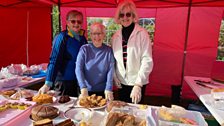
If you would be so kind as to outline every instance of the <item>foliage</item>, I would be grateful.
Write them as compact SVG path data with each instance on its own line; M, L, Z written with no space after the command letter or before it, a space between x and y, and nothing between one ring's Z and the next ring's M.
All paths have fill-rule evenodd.
M58 6L54 6L52 9L52 16L53 28L53 32L52 33L53 37L60 32L59 29L59 13Z

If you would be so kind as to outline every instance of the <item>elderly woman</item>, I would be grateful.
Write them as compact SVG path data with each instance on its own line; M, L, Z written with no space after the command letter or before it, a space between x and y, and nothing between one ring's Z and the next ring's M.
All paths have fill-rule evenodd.
M39 93L45 93L53 86L57 85L59 86L59 90L64 93L63 94L63 95L67 95L75 97L77 97L79 93L79 88L75 74L75 64L78 53L79 50L81 46L87 43L87 41L85 37L79 34L83 21L83 16L81 12L74 10L67 12L66 19L67 30L63 31L56 36L53 41L53 46L50 58L50 63L49 61L45 84L39 89ZM57 76L57 80L55 84L55 85L54 84Z
M151 72L153 67L152 52L150 39L147 31L141 27L137 24L138 18L135 5L132 1L122 1L118 6L117 11L115 15L115 22L122 25L121 31L120 29L113 35L112 42L112 48L114 52L114 56L116 61L116 64L114 78L115 83L119 89L118 90L119 99L127 102L131 102L138 103L143 101L146 85L149 83L148 78Z
M77 78L81 91L80 97L85 97L89 95L94 94L105 97L105 98L109 100L113 100L113 96L112 89L113 83L114 63L114 59L112 49L108 46L104 44L103 43L105 36L105 26L100 23L93 23L90 27L90 34L92 42L92 43L84 45L81 47L77 58L76 66L76 70L75 70Z

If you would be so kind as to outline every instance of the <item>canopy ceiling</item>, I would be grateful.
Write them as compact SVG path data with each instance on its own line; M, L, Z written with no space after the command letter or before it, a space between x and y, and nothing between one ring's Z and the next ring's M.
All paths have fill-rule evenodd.
M54 5L58 5L66 7L84 7L93 8L97 7L102 8L116 8L120 0L9 0L1 0L0 3L0 7L44 7ZM222 0L133 0L138 8L142 8L167 7L171 7L190 6L188 5L197 6L224 6L224 1Z

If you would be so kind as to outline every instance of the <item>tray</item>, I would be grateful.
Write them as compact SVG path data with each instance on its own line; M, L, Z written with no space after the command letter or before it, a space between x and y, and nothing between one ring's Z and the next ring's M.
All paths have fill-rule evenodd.
M16 109L8 108L10 109L5 110L0 112L0 125L5 125L9 123L11 123L17 120L15 119L18 118L24 115L26 115L26 113L30 111L32 107L36 104L35 102L27 101L11 100L7 100L7 102L11 102L12 103L16 102L20 103L22 102L26 104L30 104L32 106L30 106L24 110Z

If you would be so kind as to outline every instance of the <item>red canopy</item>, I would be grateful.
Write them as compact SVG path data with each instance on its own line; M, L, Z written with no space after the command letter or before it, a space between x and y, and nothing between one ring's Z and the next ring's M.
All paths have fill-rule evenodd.
M139 12L140 17L155 17L156 21L156 25L154 39L153 52L154 66L152 74L150 76L150 85L147 86L146 95L156 95L171 96L171 85L181 85L184 76L186 75L210 77L212 65L216 59L219 33L221 21L223 17L224 7L224 0L134 0ZM64 24L65 14L71 9L77 9L83 12L85 17L92 16L101 17L113 17L116 8L118 4L119 0L9 0L0 0L0 28L0 45L1 49L0 51L1 67L13 63L36 64L44 62L48 62L51 46L52 37L51 32L51 9L52 5L59 5L61 8L61 14L62 24ZM195 98L194 93L189 89L188 85L184 81L182 96L185 98ZM83 27L86 28L86 23Z

